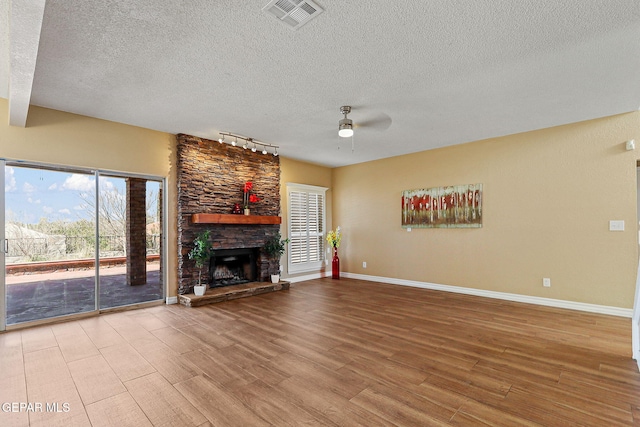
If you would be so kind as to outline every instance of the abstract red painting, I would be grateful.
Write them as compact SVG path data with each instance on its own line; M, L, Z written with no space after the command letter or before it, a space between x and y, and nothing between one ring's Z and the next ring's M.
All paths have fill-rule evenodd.
M426 189L406 190L402 192L402 227L407 228L411 227L422 228L477 228L482 227L482 184L462 185L430 188Z

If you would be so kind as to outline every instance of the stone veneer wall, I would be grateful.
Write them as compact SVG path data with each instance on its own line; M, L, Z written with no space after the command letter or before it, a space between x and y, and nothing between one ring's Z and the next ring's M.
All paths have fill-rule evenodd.
M183 294L191 292L199 274L194 262L188 259L188 254L193 246L192 242L198 233L207 229L211 231L211 244L214 249L225 249L262 247L268 238L276 234L280 230L280 225L238 225L216 224L192 224L191 215L195 213L207 213L230 214L236 202L242 205L244 184L248 181L253 182L253 193L261 199L258 203L251 204L251 215L280 216L280 166L279 157L232 146L228 144L178 133L177 138L178 228L178 293ZM261 281L267 281L269 277L267 258L260 253L258 264L258 276Z

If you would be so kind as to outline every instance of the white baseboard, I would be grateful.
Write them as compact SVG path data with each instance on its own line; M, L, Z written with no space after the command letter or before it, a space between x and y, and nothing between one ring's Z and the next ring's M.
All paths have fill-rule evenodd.
M331 273L322 272L318 272L320 273L316 273L302 276L296 276L283 278L283 279L292 283L296 283L305 281L310 280L317 279L325 277Z
M457 293L491 298L554 307L622 317L632 318L633 310L622 308L554 299L493 291L462 287L399 279L341 272L341 276L348 278L406 286Z
M635 314L632 318L632 356L636 361L638 365L640 371L640 341L639 343L640 335L640 319Z
M167 297L166 299L166 303L167 305L176 304L178 303L178 297L176 296L172 296L174 297Z

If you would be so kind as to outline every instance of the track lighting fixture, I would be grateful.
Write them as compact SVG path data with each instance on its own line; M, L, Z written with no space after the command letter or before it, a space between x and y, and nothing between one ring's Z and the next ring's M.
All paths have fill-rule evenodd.
M278 157L278 146L258 141L257 143L253 138L245 137L227 132L220 132L221 138L217 139L220 144L226 142L224 137L229 136L231 140L231 138L235 138L229 144L235 147L238 143L238 140L243 141L242 148L245 149L250 149L254 153L258 152L257 147L259 144L262 148L262 154L268 154L270 150L273 150L272 153L274 157Z

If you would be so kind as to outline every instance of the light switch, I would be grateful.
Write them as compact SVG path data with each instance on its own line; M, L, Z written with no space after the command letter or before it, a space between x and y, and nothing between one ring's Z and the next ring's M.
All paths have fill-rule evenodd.
M609 221L609 230L612 231L624 231L624 220L613 220Z

